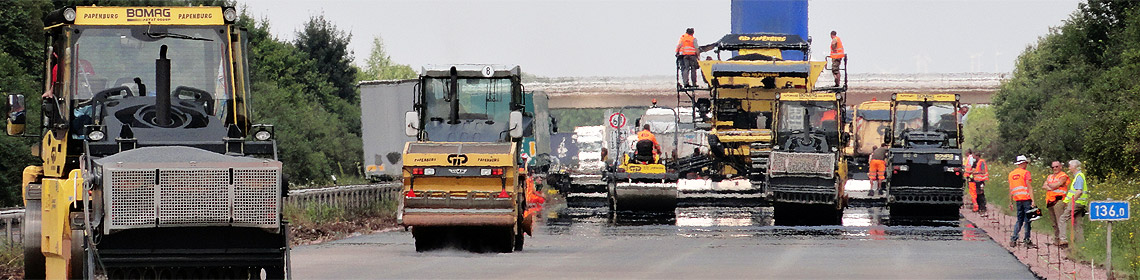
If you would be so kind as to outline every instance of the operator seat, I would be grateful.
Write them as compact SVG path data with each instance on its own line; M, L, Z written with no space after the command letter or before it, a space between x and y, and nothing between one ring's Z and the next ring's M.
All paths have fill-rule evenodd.
M655 157L653 152L654 148L654 142L650 140L639 140L635 145L636 151L632 160L636 163L648 164L652 164L656 163Z

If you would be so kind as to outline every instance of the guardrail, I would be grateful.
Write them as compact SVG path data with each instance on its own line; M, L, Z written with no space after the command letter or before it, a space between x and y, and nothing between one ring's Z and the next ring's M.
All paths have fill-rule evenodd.
M6 209L0 210L0 220L4 225L4 240L9 247L22 246L22 230L22 222L24 215L24 209L18 208L10 208Z
M291 190L283 203L299 206L313 203L338 207L364 207L375 201L390 200L397 199L402 187L402 183L395 182L383 184L338 186L312 189ZM3 240L7 242L8 246L20 246L22 239L21 232L25 210L21 208L0 209L0 223L3 223Z
M402 184L398 182L391 183L368 185L360 185L338 186L314 189L293 190L289 192L289 196L284 203L296 206L304 206L308 204L316 204L347 208L360 207L365 207L374 201L391 200L397 199L402 188Z

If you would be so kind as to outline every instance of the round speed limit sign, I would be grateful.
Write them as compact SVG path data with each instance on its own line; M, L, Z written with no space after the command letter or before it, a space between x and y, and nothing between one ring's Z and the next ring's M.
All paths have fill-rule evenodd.
M609 123L612 128L618 129L624 127L626 123L626 117L621 113L613 113L609 118Z

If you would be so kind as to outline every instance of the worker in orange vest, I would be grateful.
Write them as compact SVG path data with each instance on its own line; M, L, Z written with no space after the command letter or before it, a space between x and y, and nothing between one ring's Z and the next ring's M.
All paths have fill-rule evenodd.
M976 212L987 212L984 187L985 183L988 179L988 165L984 159L982 159L980 153L971 153L972 160L969 161L969 165L967 168L968 177L971 191L971 197L973 204L973 210Z
M678 66L681 72L680 76L683 83L683 87L691 87L696 85L697 81L696 71L699 67L699 60L698 56L699 52L697 39L693 36L694 32L694 28L688 28L685 33L680 38L679 42L676 47L675 53L678 58Z
M653 142L655 155L659 155L661 153L661 149L659 144L656 139L655 135L650 131L650 124L644 124L641 131L638 132L638 141L646 140L650 140Z
M1032 194L1031 183L1031 173L1026 168L1028 164L1028 160L1023 154L1016 158L1015 164L1019 167L1009 173L1008 178L1010 192L1011 210L1015 210L1017 219L1010 242L1011 247L1017 247L1018 234L1024 224L1024 242L1027 247L1033 247L1030 237L1031 231L1031 221L1028 212L1032 209L1035 204Z
M835 81L835 87L840 87L840 71L841 61L845 60L846 56L843 45L841 39L837 36L837 32L833 30L830 32L832 41L830 47L831 52L829 56L832 60L832 71Z
M1064 198L1068 191L1068 186L1071 181L1069 175L1065 174L1063 164L1059 161L1052 161L1051 166L1054 173L1048 176L1042 187L1046 192L1045 197L1050 214L1053 218L1054 238L1054 244L1059 244L1063 243L1061 238L1062 230L1061 222L1063 214L1064 206L1060 201Z

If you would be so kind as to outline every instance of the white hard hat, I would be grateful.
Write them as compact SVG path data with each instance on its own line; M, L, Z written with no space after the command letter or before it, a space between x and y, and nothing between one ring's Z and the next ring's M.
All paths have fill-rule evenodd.
M1028 159L1023 155L1018 155L1014 164L1018 164L1027 163L1028 161Z

